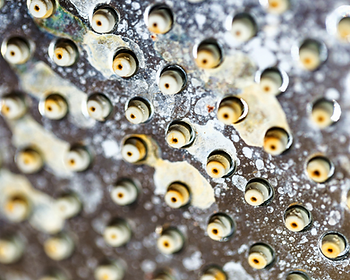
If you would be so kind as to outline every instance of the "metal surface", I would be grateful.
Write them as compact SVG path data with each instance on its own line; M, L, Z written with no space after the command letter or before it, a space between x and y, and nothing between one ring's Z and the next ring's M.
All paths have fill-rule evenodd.
M59 75L89 95L98 92L105 94L112 102L114 109L108 120L87 129L78 126L68 117L60 121L51 121L41 116L38 107L39 100L24 91L30 106L29 113L40 124L59 138L73 144L81 142L93 151L94 159L88 171L75 174L73 178L61 178L48 169L27 177L34 187L54 197L68 190L75 190L83 201L84 210L79 216L66 221L64 230L72 235L76 243L74 254L69 259L58 262L48 259L43 250L43 242L49 236L32 228L28 223L12 224L0 217L0 234L19 232L27 241L24 255L18 263L10 265L0 264L0 277L7 279L38 279L47 268L56 267L66 271L71 279L92 279L94 267L106 258L122 259L126 267L125 279L151 279L154 271L169 267L178 279L197 279L206 266L213 264L223 267L230 279L284 279L289 272L301 268L313 279L350 279L349 258L335 262L326 258L319 251L319 239L326 231L338 231L350 240L350 213L345 204L345 198L350 185L349 133L350 45L339 42L333 35L328 33L325 24L327 16L342 3L324 0L292 2L291 10L280 16L269 15L257 1L206 1L196 4L180 1L165 1L175 14L176 26L170 33L153 40L144 23L144 12L151 2L147 1L110 1L109 5L120 12L119 26L113 33L137 44L145 57L145 63L134 77L127 79L107 79L87 61L87 54L78 41L80 60L70 68L57 67L49 58L48 49L55 36L38 27L28 13L25 1L6 1L0 12L0 40L20 34L36 44L33 60L43 61ZM193 123L202 125L216 118L216 104L224 95L237 92L236 87L213 78L204 84L191 56L192 48L204 38L218 38L225 54L234 55L237 50L247 53L258 66L254 69L246 68L253 78L256 71L276 65L289 74L289 88L277 98L286 114L293 136L293 146L281 156L271 157L261 147L248 147L233 128L215 123L215 127L235 144L239 163L233 175L221 180L212 180L205 171L204 163L199 161L186 150L174 150L165 143L166 128L172 120L187 118ZM162 158L173 162L185 160L195 166L214 188L217 203L205 210L190 206L174 210L165 205L163 196L154 195L154 169L146 165L139 166L126 163L119 154L111 156L104 153L103 142L110 139L120 144L124 136L135 133L151 136L159 145ZM299 69L291 55L291 48L308 37L317 38L326 44L329 54L328 60L318 71L309 73ZM157 73L162 65L167 65L161 55L170 57L187 71L188 84L184 91L174 96L163 96L156 87ZM233 46L227 38L225 23L227 16L242 11L250 12L255 17L259 30L258 36L242 46ZM314 127L309 120L307 105L322 96L337 100L342 110L340 120L332 126L323 130ZM132 240L125 246L117 249L108 247L103 240L101 229L114 217L127 218L133 230ZM254 208L245 202L243 189L247 181L256 177L266 178L275 189L275 197L268 205ZM172 256L162 255L156 248L156 228L165 225L178 227L186 237L184 250ZM142 193L135 204L121 207L113 203L109 193L110 188L119 178L137 179L142 187ZM316 184L308 179L305 170L305 163L310 156L319 152L324 153L335 165L335 174L326 184ZM221 211L233 218L237 231L225 242L212 241L204 231L211 215ZM142 96L151 101L155 112L151 121L141 125L131 125L124 117L125 104L134 96ZM295 233L288 231L283 223L284 212L291 203L301 203L312 213L312 226L306 231ZM259 242L269 244L275 252L276 262L266 270L256 271L248 265L247 259L250 245ZM16 149L12 144L11 131L4 120L0 117L0 140L2 167L19 174L14 161ZM15 73L0 55L0 91L2 95L14 91L23 91ZM59 4L78 18L90 29L89 23L69 0L64 0ZM77 32L77 25L65 28L68 35ZM271 54L271 60L262 58ZM90 2L85 7L95 7ZM65 26L63 18L59 25Z

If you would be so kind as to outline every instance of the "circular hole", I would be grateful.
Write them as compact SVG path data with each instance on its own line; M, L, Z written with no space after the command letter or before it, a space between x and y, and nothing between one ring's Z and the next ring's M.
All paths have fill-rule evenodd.
M249 250L249 258L251 258L250 262L253 266L253 268L260 269L268 268L268 267L273 264L275 259L275 255L274 251L271 246L265 243L262 243L258 242L251 246Z
M151 7L148 7L146 11L145 18L146 24L150 32L157 34L164 34L168 32L172 29L173 23L173 15L172 11L167 5L163 4L156 4Z
M30 43L26 38L22 37L13 37L3 41L1 47L1 53L4 58L11 64L22 64L28 61L32 53L31 45ZM16 48L11 48L11 45L15 47ZM1 5L0 3L0 7L1 9ZM18 48L18 53L17 51Z
M116 75L122 78L129 78L133 76L137 73L139 67L139 63L138 59L136 55L132 50L125 48L118 50L113 58L112 65L113 70Z
M83 112L85 116L96 120L100 122L102 122L106 121L111 114L112 113L113 105L112 105L110 100L108 97L101 93L94 93L88 97L86 104L86 108Z
M284 222L287 229L293 232L299 232L304 231L310 228L311 226L312 221L312 217L310 211L305 208L304 206L300 205L293 205L289 207L285 210L284 217Z
M234 37L237 42L243 43L248 41L255 36L256 36L257 30L257 26L256 22L254 18L251 14L247 13L239 13L234 16L232 20L231 26L229 26L229 28L233 37Z
M37 5L34 6L35 11L38 11L36 12L40 11L40 7Z
M78 48L74 41L68 39L62 38L52 42L49 49L49 53L50 57L58 66L65 67L69 67L76 63L77 62L79 57L79 53Z
M310 71L314 71L317 69L327 60L328 56L328 52L327 48L324 43L321 42L313 39L306 39L301 45L299 48L299 55L298 57L302 67L306 70Z
M279 69L274 67L270 68L267 68L261 72L257 72L256 79L257 83L259 83L261 89L263 93L263 94L278 95L282 92L284 92L287 88L289 83L289 79L287 74Z
M179 148L186 148L190 146L193 142L195 138L195 133L191 125L187 124L186 122L180 121L174 120L176 121L171 122L168 127L166 133L166 137L165 137L167 144L173 148L181 149Z
M147 145L144 141L144 140L136 136L132 136L125 139L122 145L121 153L124 160L130 163L134 163L139 162L143 160L147 157Z
M292 139L290 134L283 128L277 127L271 127L266 133L264 139L264 147L263 145L265 152L266 152L274 156L277 156L282 154L287 150L289 149L292 143Z
M124 194L123 193L119 193L118 196L119 198L123 198L124 196Z
M148 100L142 97L136 97L129 100L126 105L125 116L128 121L133 124L142 124L148 122L151 118L153 114L153 108L152 106Z
M319 247L320 250L323 255L329 259L334 260L339 260L344 258L347 257L348 249L348 242L344 235L338 232L328 232L323 235L320 240Z
M311 106L311 112L310 116L312 121L315 125L321 129L327 128L327 127L332 125L338 121L341 115L341 109L339 103L334 100L329 100L325 98L320 98L313 102L313 104L309 105L309 109Z
M109 33L113 31L117 26L119 19L118 12L113 8L109 6L105 5L98 5L94 10L91 20L91 24L94 31L98 33Z
M310 280L310 278L306 273L299 271L292 271L294 272L290 272L286 278L286 280Z
M54 93L50 94L40 101L39 106L39 110L42 116L49 118L47 119L55 120L59 120L66 116L68 112L68 105L66 99L61 94L57 93Z
M235 231L235 224L232 218L226 214L224 213L218 213L213 215L209 218L209 219L207 227L207 232L210 238L216 241L221 242L227 242L234 233Z
M214 39L207 39L203 41L199 44L200 45L194 47L193 54L195 61L198 67L204 69L211 69L216 68L222 63L223 59L223 53L221 48L217 41Z
M207 170L208 175L212 177L213 178L225 178L231 175L232 175L235 170L236 164L232 157L226 152L222 150L216 150L209 154L209 155L207 159L206 172Z
M71 159L70 162L71 165L74 165L75 164L75 160L73 159Z
M244 120L246 117L248 113L248 104L241 98L239 98L234 96L230 96L221 100L219 106L217 113L217 119L227 125L233 125L238 123Z
M167 191L165 195L165 200L166 204L172 208L176 208L176 209L186 205L190 200L190 193L187 186L180 182L172 182L168 187Z
M187 74L186 72L181 66L177 65L169 65L165 67L159 72L159 75L157 81L159 88L162 93L166 95L172 95L182 92L187 82Z
M319 156L317 155L308 160L306 166L306 171L309 178L317 183L321 183L325 182L333 175L334 171L334 167L332 162L327 158L323 156Z
M347 16L341 18L337 26L337 31L339 39L348 42L350 41L350 18L348 12L346 12L342 11L342 14L347 14ZM339 7L342 8L344 7Z
M249 180L245 187L245 199L247 203L253 206L263 206L268 204L272 199L274 194L273 189L269 183L269 182L262 178L256 178ZM255 204L260 201L260 204Z
M167 242L165 242L163 243L164 247L169 247L169 243Z

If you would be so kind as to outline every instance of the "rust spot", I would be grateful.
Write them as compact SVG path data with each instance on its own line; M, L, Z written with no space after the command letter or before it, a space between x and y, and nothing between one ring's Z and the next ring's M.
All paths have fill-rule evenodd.
M215 107L213 106L207 105L208 113L210 113L214 111Z

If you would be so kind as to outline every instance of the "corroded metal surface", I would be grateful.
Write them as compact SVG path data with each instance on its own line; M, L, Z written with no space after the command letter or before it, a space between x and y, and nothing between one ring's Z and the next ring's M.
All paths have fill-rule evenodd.
M41 29L28 13L25 1L6 1L0 12L0 41L10 36L20 35L35 43L34 55L27 66L12 69L0 55L0 94L19 91L24 93L30 105L29 113L33 119L58 138L70 144L82 143L90 148L94 157L91 167L86 171L66 177L58 176L49 168L27 177L34 188L55 197L67 190L74 190L81 198L85 209L79 216L66 221L64 230L72 235L76 243L74 253L69 259L57 262L50 259L44 254L43 243L49 235L37 231L28 223L12 224L0 217L0 235L16 231L27 241L24 255L18 263L9 265L0 264L0 277L7 279L38 279L47 268L56 267L66 271L71 279L92 279L94 268L106 258L122 259L126 267L125 279L150 279L157 269L171 268L178 279L197 279L206 266L213 264L223 267L230 279L284 279L289 272L301 268L313 279L349 279L349 257L339 261L328 260L319 252L319 239L326 231L338 231L350 240L350 213L345 201L350 184L349 133L349 87L350 45L339 42L326 28L326 19L341 3L325 0L292 2L291 10L280 16L269 15L258 1L205 1L196 5L185 1L165 1L171 8L175 16L176 24L168 34L152 38L144 22L144 12L151 1L106 1L120 12L120 22L113 34L119 35L142 59L138 73L130 79L106 77L90 63L89 50L93 56L99 54L96 41L89 44L83 42L83 36L90 28L88 15L99 1L59 1L65 12ZM277 97L285 113L293 138L293 144L289 151L273 158L260 147L248 146L232 126L225 126L216 120L216 106L224 95L240 93L242 88L253 83L255 72L276 65L287 72L290 80L288 90ZM198 169L214 189L216 202L205 210L190 205L180 209L171 209L164 203L164 196L155 193L154 168L147 165L133 165L121 160L120 147L124 136L135 133L149 135L159 145L161 158L173 162L186 161ZM23 89L23 84L28 84L19 73L26 73L36 61L41 61L74 87L87 94L101 92L111 99L114 109L107 122L80 126L71 115L60 121L52 121L41 116L38 107L39 98ZM237 167L233 175L224 179L212 179L206 174L203 150L194 148L176 150L169 147L164 139L168 124L173 120L185 118L199 130L208 131L211 126L233 144L237 157ZM204 73L196 68L192 56L192 48L205 38L216 38L220 42L225 56L233 61L228 67L235 75L231 82L227 77ZM292 49L305 39L310 37L320 39L328 48L328 61L316 72L305 72L299 68L292 55ZM332 126L323 130L314 127L310 121L308 105L321 96L337 100L341 106L342 114L340 120ZM259 29L258 35L246 44L236 45L224 26L228 16L242 11L250 12L255 18ZM177 63L187 71L188 83L184 91L174 96L164 96L157 87L157 74L167 63ZM78 62L71 67L63 68L54 64L48 56L48 47L57 36L69 37L77 43L80 54ZM132 240L125 246L117 249L106 246L101 233L105 225L114 217L121 217L128 220L133 230ZM186 236L185 249L172 256L163 255L156 249L157 227L165 225L177 226ZM254 208L244 201L244 188L248 180L257 177L266 178L274 188L275 198L266 206ZM143 189L135 205L121 207L113 203L110 197L110 188L121 177L138 179ZM305 164L310 155L323 152L335 165L335 175L327 182L321 185L310 181L305 171ZM205 231L210 216L218 211L233 217L237 231L225 243L210 240ZM125 104L134 96L143 96L153 104L154 114L150 122L140 125L132 125L124 118ZM285 211L289 205L296 202L304 205L312 214L312 226L306 231L295 233L288 231L283 222ZM249 247L256 242L268 243L275 251L276 261L269 269L258 271L251 268L247 261ZM12 132L5 120L0 117L0 140L2 168L19 173L14 161L16 149L11 140ZM213 139L208 136L199 145L213 146ZM224 143L218 136L218 147Z

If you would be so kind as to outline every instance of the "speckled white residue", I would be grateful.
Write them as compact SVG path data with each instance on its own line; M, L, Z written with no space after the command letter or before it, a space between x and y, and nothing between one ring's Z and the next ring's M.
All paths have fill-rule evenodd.
M53 71L49 66L42 62L34 62L25 72L18 72L21 80L21 84L24 90L30 94L42 100L47 94L53 93L57 93L65 97L69 107L69 117L71 117L72 122L79 127L91 127L97 122L90 118L86 118L82 111L82 106L86 103L87 97L86 93L83 92L70 83L68 79L62 78Z
M238 96L247 102L249 110L248 114L244 121L234 125L240 136L244 140L247 145L263 147L264 142L264 137L268 129L275 127L279 127L284 129L290 133L290 131L285 114L275 95L264 94L258 85L254 84L243 91L244 92Z
M240 254L241 254L249 249L248 245L246 244L242 244L238 250L236 251Z
M117 142L111 139L107 139L101 143L103 150L104 156L108 158L112 158L112 157L116 158L120 150L120 149Z
M264 69L272 66L276 64L277 60L277 59L274 53L265 47L261 45L261 40L258 36L250 41L247 47L251 49L249 54L250 54L251 59L258 65L259 69L263 70Z
M12 142L17 148L32 147L36 148L40 152L44 159L45 165L51 169L54 173L56 175L60 177L68 177L72 176L72 172L68 170L64 163L64 157L67 152L70 148L70 144L66 142L55 137L52 133L40 126L31 116L27 115L21 119L9 121L8 122L12 132Z
M188 270L193 271L199 269L203 263L203 261L201 257L202 255L200 251L195 251L190 257L184 258L182 262L184 267Z
M141 269L142 269L144 273L148 273L153 272L156 268L157 265L156 264L154 261L146 259L147 260L143 260L141 264Z
M168 186L172 183L177 181L186 184L190 191L192 196L191 203L194 206L204 209L209 207L215 202L214 191L210 184L208 182L201 174L198 170L186 161L182 162L172 162L166 161L159 159L155 165L154 181L156 188L155 193L159 195L163 195L166 193Z
M306 210L307 209L310 211L314 210L313 209L313 207L311 203L305 203Z
M242 151L245 157L249 158L250 160L252 157L252 151L251 149L247 147L243 147Z
M238 175L233 175L232 177L232 181L233 185L237 187L239 190L244 191L245 191L245 188L247 183L247 179L245 177Z
M325 94L326 98L327 98L331 100L338 100L340 98L340 94L338 90L334 88L331 88L327 89L327 90Z
M3 204L9 196L21 194L27 197L33 206L33 212L29 219L32 226L38 230L49 233L56 233L62 229L65 221L63 217L55 206L54 199L46 194L39 191L33 188L27 178L21 175L14 174L7 170L3 169L0 172L0 204Z
M256 164L256 168L259 170L265 169L264 168L264 161L260 159L257 159L255 163Z
M139 7L141 7L139 3L135 1L134 1L131 3L132 7L133 10L137 10L141 8Z
M83 18L88 18L90 14L92 14L93 11L95 7L99 4L109 4L110 2L110 0L70 0L70 1L76 8L80 16L85 17Z
M84 175L84 179L79 178L81 177L74 176L70 184L70 189L74 191L78 195L84 206L83 211L89 214L94 213L102 200L103 196L103 186L99 178L93 173L88 173Z
M202 30L202 28L206 21L206 16L202 14L197 14L199 13L195 14L195 19L200 30L201 28Z
M206 125L201 126L196 124L191 124L196 132L196 138L193 144L187 149L189 153L193 155L197 160L203 163L203 168L205 169L207 158L210 153L215 150L222 150L228 153L238 166L239 163L236 154L236 149L232 141L227 138L219 131L215 127L222 124L215 120L209 120Z
M114 72L112 67L115 54L117 50L123 47L125 48L131 49L138 54L138 61L141 68L145 67L145 61L142 55L142 52L139 46L131 41L127 42L120 36L112 34L97 34L89 30L84 36L83 42L83 46L86 51L88 55L88 59L90 63L94 68L100 72L108 79L117 78L117 76Z
M333 226L339 223L341 219L341 215L339 211L336 211L332 210L329 215L328 224L332 226Z
M223 267L223 270L226 272L230 279L249 280L253 280L254 278L247 273L240 263L231 262L227 262Z

